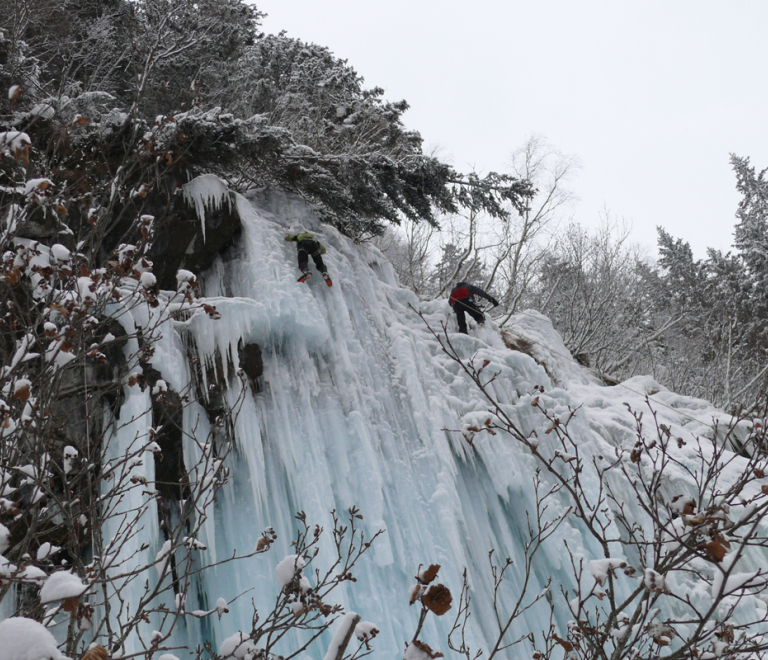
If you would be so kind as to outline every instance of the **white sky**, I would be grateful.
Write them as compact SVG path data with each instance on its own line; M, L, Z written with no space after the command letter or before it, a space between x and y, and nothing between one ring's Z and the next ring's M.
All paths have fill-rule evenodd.
M268 13L262 29L321 44L350 63L370 86L383 86L389 100L406 99L412 108L404 115L407 126L420 131L427 145L436 145L458 170L504 171L510 153L532 134L543 134L554 147L581 160L582 168L570 186L580 199L573 209L573 219L587 226L598 226L603 209L632 223L634 241L655 248L657 225L690 242L697 257L703 257L706 246L729 250L738 196L728 159L730 152L749 157L758 170L768 168L768 1L756 0L436 0L256 0L257 8Z

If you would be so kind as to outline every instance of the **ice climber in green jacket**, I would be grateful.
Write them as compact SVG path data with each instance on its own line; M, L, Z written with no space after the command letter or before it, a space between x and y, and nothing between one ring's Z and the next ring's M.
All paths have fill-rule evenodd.
M298 280L300 282L305 282L311 275L308 269L308 257L311 255L317 268L322 274L326 284L330 287L332 283L322 258L326 251L325 247L320 243L314 235L301 229L298 233L290 233L285 236L285 241L293 241L297 242L298 257L298 265L303 274Z

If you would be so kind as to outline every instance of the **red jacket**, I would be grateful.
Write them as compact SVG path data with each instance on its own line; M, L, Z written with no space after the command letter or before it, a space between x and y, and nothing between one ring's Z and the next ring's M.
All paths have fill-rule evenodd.
M497 304L496 299L478 287L477 287L465 282L459 282L456 287L452 290L449 301L450 306L454 306L455 302L461 300L468 300L468 302L473 303L476 295L487 299L495 305Z

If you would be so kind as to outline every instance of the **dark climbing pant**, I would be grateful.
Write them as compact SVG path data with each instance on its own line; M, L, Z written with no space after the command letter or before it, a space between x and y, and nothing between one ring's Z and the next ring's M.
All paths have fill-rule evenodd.
M465 312L469 314L478 324L484 323L485 317L478 307L473 303L466 300L457 300L454 304L454 310L457 318L459 333L468 334Z
M308 258L311 255L318 270L322 273L328 272L327 271L323 261L319 245L313 241L304 240L298 243L298 263L299 269L303 272L308 272Z

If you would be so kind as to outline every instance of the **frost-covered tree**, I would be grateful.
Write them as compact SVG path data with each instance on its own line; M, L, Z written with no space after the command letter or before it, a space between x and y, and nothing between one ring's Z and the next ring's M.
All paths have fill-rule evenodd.
M768 179L768 169L757 173L754 167L750 165L749 159L732 156L731 162L737 179L737 190L743 195L736 212L737 223L734 229L734 246L738 252L747 274L749 290L749 318L743 319L748 327L750 345L764 357L768 356L768 331L765 326L768 319Z
M671 317L679 319L673 331L663 338L664 349L655 371L661 381L678 391L705 398L729 409L753 406L761 400L768 372L768 341L765 328L768 317L768 299L765 295L768 235L765 172L757 174L748 159L733 156L732 162L742 199L738 207L734 238L735 253L724 254L717 250L709 250L705 259L695 260L688 244L659 229L659 271L655 298Z
M660 321L654 317L653 301L647 286L647 265L638 247L628 244L628 231L607 225L593 234L573 223L559 236L552 249L540 263L535 295L532 299L534 308L550 316L572 354L584 363L612 378L620 378L633 373L643 364L642 358L649 355L650 344L658 338L658 332L672 321L667 318Z
M18 86L8 110L58 112L99 96L99 113L113 113L116 125L127 116L141 121L130 125L131 135L116 133L110 138L140 142L153 122L161 122L165 130L142 148L162 150L162 159L180 162L193 171L215 172L240 190L255 187L275 187L299 194L312 203L322 218L359 240L380 234L387 222L398 223L404 219L434 223L436 214L465 208L504 218L509 212L507 205L522 208L530 185L508 175L464 176L439 159L422 153L420 134L405 128L401 120L408 103L385 101L381 88L366 89L360 76L348 64L321 47L278 36L258 34L260 12L241 0L214 1L160 0L49 3L45 0L5 1L14 10L1 15L8 84ZM24 75L34 62L39 75ZM94 119L92 112L81 112L82 121Z
M231 79L231 94L236 100L232 107L236 115L244 117L258 116L263 124L283 130L295 145L282 150L282 186L295 185L302 194L319 205L321 213L350 235L363 238L383 232L382 219L397 224L402 220L435 222L436 212L456 212L461 207L501 217L507 215L506 203L521 208L530 189L527 183L510 176L491 173L483 178L473 174L463 176L435 157L423 154L420 133L405 128L401 118L409 106L405 101L391 102L384 100L382 88L365 88L363 79L347 62L336 57L326 48L280 35L261 38L244 55ZM257 182L258 173L245 172ZM280 139L273 131L273 140Z

